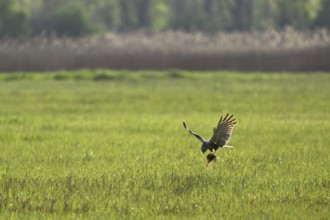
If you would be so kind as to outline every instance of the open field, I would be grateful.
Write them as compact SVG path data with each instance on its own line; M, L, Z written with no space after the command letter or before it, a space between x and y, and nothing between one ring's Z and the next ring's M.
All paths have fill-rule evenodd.
M173 70L164 72L94 71L81 70L74 72L0 74L0 218L45 218L132 219L192 219L327 219L330 215L330 74L324 73L301 74L277 73L269 74L257 73L243 74L235 72L184 72ZM182 121L186 121L189 127L207 139L220 116L228 112L235 114L238 122L230 142L234 149L219 150L217 154L221 159L206 169L205 155L200 152L200 143L183 128Z

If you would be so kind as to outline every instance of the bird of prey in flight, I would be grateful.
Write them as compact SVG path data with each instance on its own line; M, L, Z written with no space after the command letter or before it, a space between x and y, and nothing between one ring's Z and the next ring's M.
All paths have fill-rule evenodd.
M208 164L214 160L215 162L216 158L215 153L218 149L219 148L233 148L233 146L228 146L227 144L233 131L235 124L237 123L235 117L234 119L232 114L230 117L228 113L225 117L221 117L216 127L214 127L213 134L213 136L207 141L206 141L200 136L188 128L185 122L183 122L183 125L185 129L193 135L202 143L201 150L204 153L208 150L212 152L207 155L207 158Z

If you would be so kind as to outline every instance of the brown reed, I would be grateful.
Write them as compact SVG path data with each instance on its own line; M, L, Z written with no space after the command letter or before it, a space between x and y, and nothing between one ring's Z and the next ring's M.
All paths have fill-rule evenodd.
M287 27L284 31L269 30L262 32L222 32L215 34L174 32L158 33L154 34L139 32L122 34L110 33L101 35L76 38L48 36L39 36L23 39L1 39L0 44L0 71L47 71L63 69L69 70L86 68L93 69L97 68L138 70L145 69L153 69L157 70L168 69L207 70L269 71L330 71L330 33L325 30L320 30L305 32L300 32Z

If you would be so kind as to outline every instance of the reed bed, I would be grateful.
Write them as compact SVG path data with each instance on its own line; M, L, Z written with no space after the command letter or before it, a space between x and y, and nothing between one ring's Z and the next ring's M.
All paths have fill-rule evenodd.
M44 71L64 69L70 70L86 68L91 69L100 68L137 70L144 69L152 69L156 70L169 69L204 70L229 70L252 71L330 71L330 33L325 30L320 30L305 32L300 32L290 28L280 31L270 30L262 32L220 32L215 34L172 32L158 33L152 34L143 32L127 33L108 33L101 35L76 38L49 36L38 36L22 39L1 39L0 44L0 71Z

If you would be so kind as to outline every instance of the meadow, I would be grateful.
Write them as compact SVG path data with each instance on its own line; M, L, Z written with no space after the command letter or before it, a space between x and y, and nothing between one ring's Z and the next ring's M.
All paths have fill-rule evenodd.
M330 215L330 73L280 73L192 72L174 70L162 71L137 71L81 70L68 72L28 73L0 73L0 218L5 219L65 218L110 219L328 219ZM207 140L220 117L228 112L234 114L238 122L230 141L235 149L220 149L217 153L219 160L206 168L206 157L200 152L200 143L183 128L182 121Z

